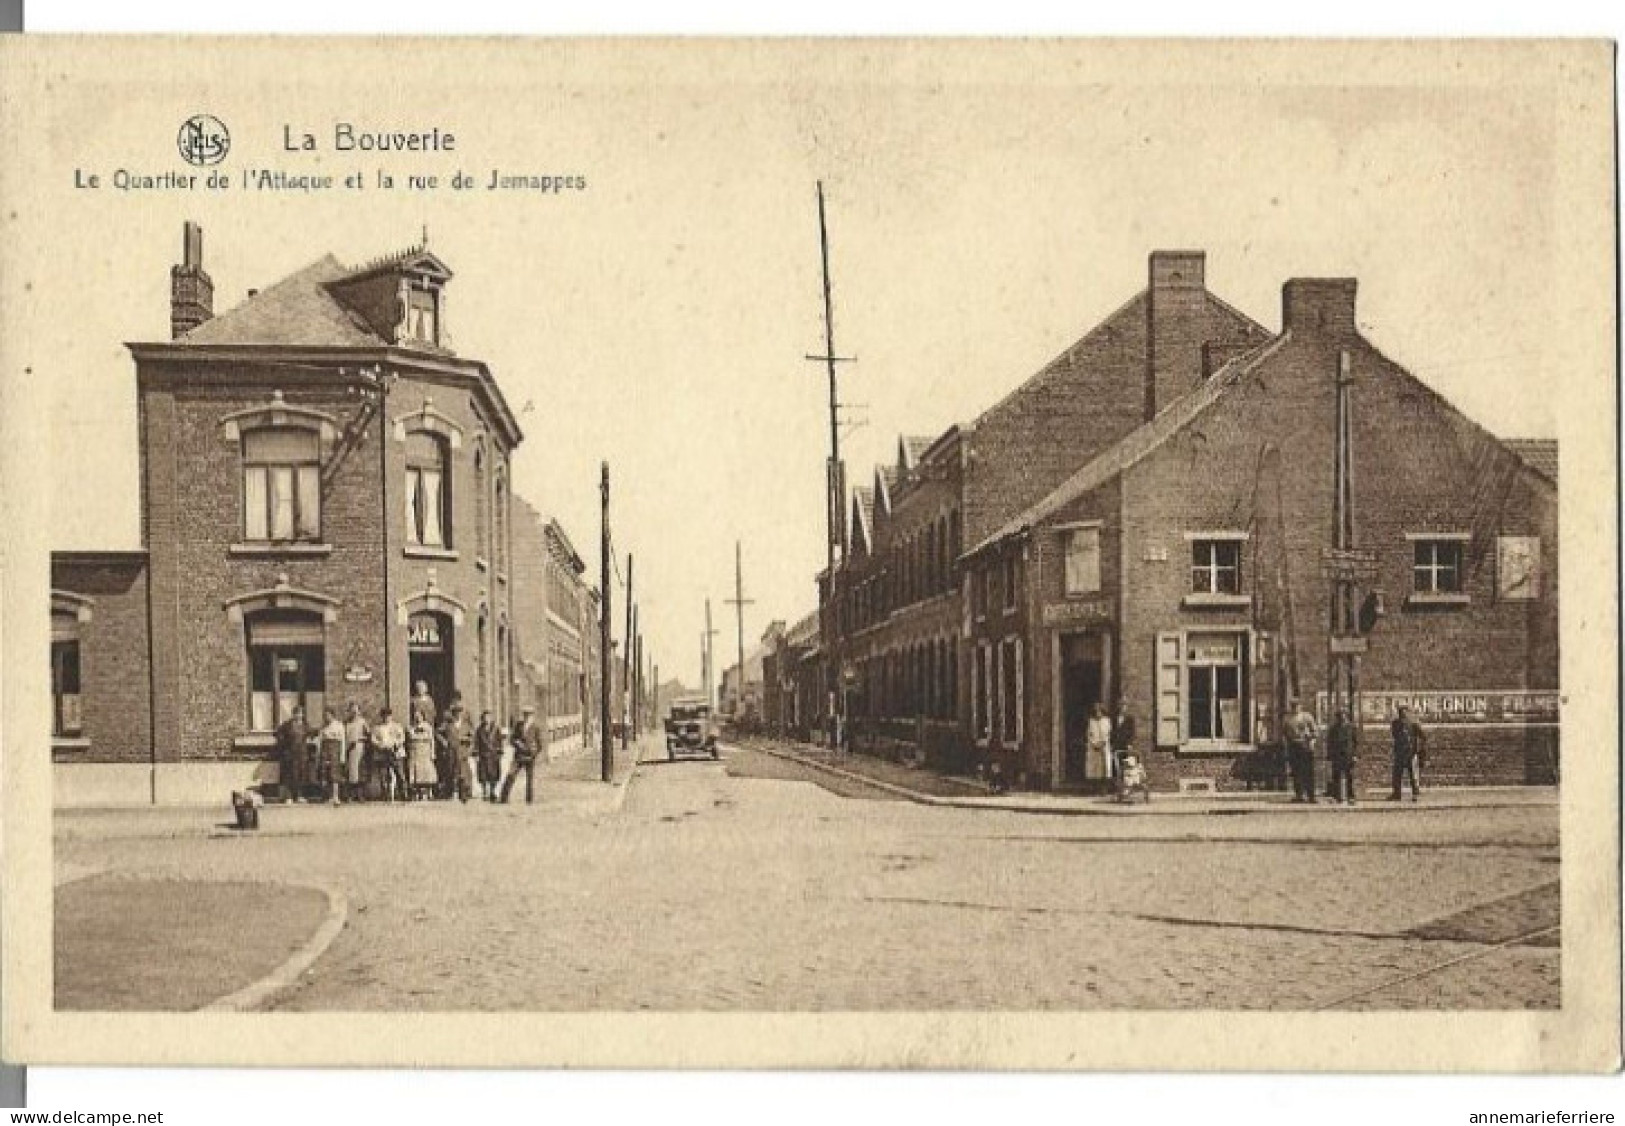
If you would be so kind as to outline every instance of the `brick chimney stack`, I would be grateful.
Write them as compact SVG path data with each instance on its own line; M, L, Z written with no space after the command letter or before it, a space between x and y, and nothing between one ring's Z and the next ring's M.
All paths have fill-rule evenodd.
M1206 326L1205 252L1190 250L1157 250L1150 255L1148 294L1148 368L1146 386L1146 419L1152 417L1179 396L1192 389L1203 379L1202 355Z
M171 268L171 318L172 338L180 338L194 328L212 318L213 282L202 266L202 229L195 223L187 220L183 227L183 261Z
M1335 337L1349 337L1356 334L1356 304L1357 280L1352 278L1295 278L1286 282L1283 288L1283 328L1300 337L1326 336Z

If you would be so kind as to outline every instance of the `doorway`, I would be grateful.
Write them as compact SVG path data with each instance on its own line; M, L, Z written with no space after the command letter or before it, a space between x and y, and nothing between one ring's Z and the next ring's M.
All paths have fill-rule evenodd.
M437 714L444 714L455 688L454 641L453 624L449 616L434 611L412 614L408 621L409 680L414 693L417 684L421 682L427 685L430 696L435 702Z
M1069 786L1080 786L1089 782L1085 768L1086 729L1092 709L1097 704L1105 705L1107 689L1102 640L1098 634L1071 634L1061 639L1060 676L1062 715L1063 777L1059 780Z

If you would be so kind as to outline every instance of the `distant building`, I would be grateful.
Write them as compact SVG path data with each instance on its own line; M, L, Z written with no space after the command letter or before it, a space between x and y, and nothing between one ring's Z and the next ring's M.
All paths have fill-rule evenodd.
M550 758L582 747L590 726L596 725L596 671L589 682L590 659L596 659L597 595L584 579L585 565L558 520L544 516L522 498L515 497L516 644L527 701L535 705L546 730Z
M451 350L444 315L451 269L423 244L354 269L327 255L217 316L199 227L187 223L181 262L170 270L172 340L129 344L135 364L141 484L141 550L57 553L52 560L53 757L59 802L220 800L230 789L277 780L273 730L299 705L318 723L324 708L360 704L370 716L387 703L404 715L413 682L423 681L442 706L458 691L471 707L510 711L512 683L509 460L522 434L487 365Z

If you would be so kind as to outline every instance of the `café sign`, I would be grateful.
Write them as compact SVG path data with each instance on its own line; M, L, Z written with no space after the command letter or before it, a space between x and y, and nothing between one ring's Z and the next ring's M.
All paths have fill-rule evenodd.
M408 621L408 648L414 650L438 652L442 650L441 625L439 616L427 614L415 614Z
M1042 623L1047 627L1082 626L1104 624L1112 621L1112 613L1108 602L1102 598L1046 604L1042 609Z

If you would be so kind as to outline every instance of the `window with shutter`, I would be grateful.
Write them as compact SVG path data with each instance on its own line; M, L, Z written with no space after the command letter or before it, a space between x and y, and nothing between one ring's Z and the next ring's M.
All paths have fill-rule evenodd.
M1156 641L1156 688L1155 707L1156 746L1161 747L1178 747L1184 740L1184 727L1182 702L1183 690L1183 658L1181 636L1177 630L1158 633Z

